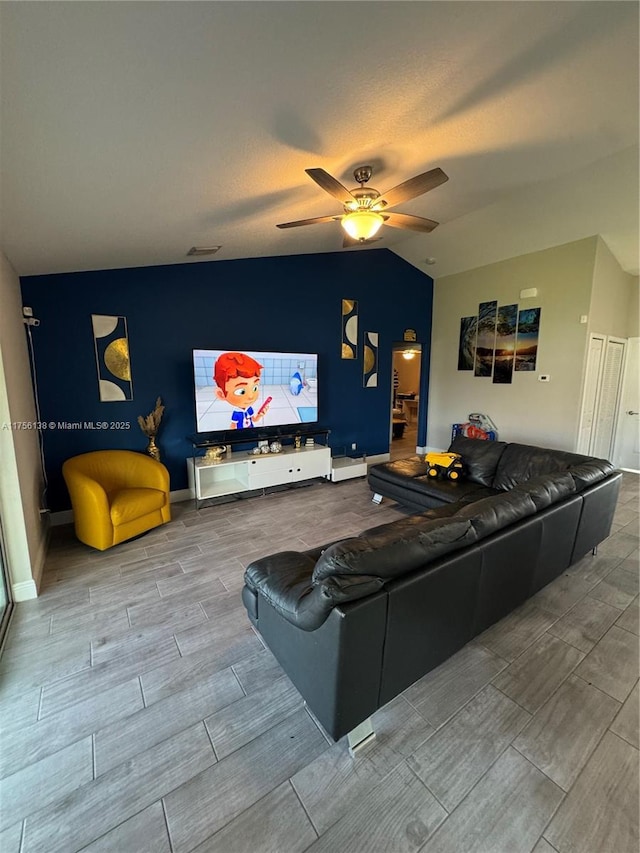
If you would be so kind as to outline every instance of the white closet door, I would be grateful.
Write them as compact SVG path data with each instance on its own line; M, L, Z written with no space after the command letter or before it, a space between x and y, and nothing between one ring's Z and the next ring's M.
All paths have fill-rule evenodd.
M618 423L616 431L616 439L614 443L614 456L612 460L617 467L634 471L640 472L640 336L628 339L626 350L623 386L618 413Z
M589 454L590 450L597 405L599 383L603 362L603 357L605 346L605 336L593 334L590 338L585 374L582 410L578 438L577 453Z
M604 357L597 402L597 411L592 438L591 455L601 458L610 459L612 455L618 405L622 382L624 358L626 341L618 338L607 337L605 345Z

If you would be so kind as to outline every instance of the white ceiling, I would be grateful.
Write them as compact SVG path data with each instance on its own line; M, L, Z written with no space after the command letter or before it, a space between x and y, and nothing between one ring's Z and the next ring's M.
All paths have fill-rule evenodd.
M396 209L435 219L442 224L429 236L385 227L376 248L386 246L413 260L445 253L437 274L457 270L464 240L490 222L479 258L490 244L504 254L496 208L507 211L531 196L543 205L547 241L564 242L567 213L583 202L577 237L602 232L625 270L638 271L636 146L638 142L638 4L634 2L254 2L8 2L0 2L2 65L1 185L3 249L19 275L184 262L190 246L222 244L216 260L341 250L342 240L338 222L280 231L275 223L342 212L339 203L307 178L304 168L322 167L351 187L353 167L370 162L375 168L372 184L382 191L437 165L451 177L448 183ZM584 184L615 160L617 181L601 180L602 210L618 211L617 221L590 221L600 198L568 201L562 189ZM540 201L548 191L558 203Z

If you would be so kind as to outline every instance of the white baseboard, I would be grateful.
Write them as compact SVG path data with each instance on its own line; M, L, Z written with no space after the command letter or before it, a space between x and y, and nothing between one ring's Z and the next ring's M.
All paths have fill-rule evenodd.
M390 453L379 454L370 456L368 455L366 458L367 465L371 465L389 461L391 457L390 458Z
M20 602L38 598L38 593L35 580L31 579L32 580L20 582L13 584L11 588L12 592L12 598L14 602Z

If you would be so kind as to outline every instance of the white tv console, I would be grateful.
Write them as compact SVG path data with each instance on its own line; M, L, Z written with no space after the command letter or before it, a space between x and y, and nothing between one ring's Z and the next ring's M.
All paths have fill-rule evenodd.
M304 445L298 449L286 445L280 453L255 454L245 451L233 452L229 449L219 462L208 461L202 455L187 458L189 488L196 500L196 505L210 499L241 494L247 492L263 490L272 486L292 484L315 478L331 476L331 451L327 445L315 444L309 447Z

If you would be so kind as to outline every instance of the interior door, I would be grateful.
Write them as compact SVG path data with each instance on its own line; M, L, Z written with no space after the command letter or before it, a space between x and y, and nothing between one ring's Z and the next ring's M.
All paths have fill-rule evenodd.
M618 467L635 471L640 471L640 337L628 339L626 355L623 386L620 403L614 455L613 461Z
M613 444L619 403L621 394L626 340L608 336L605 343L604 357L599 385L596 416L590 453L597 458L611 459L613 455Z
M590 450L597 405L599 385L603 362L605 343L605 335L593 334L590 337L585 374L585 381L581 416L578 439L577 452L584 454L589 454Z

